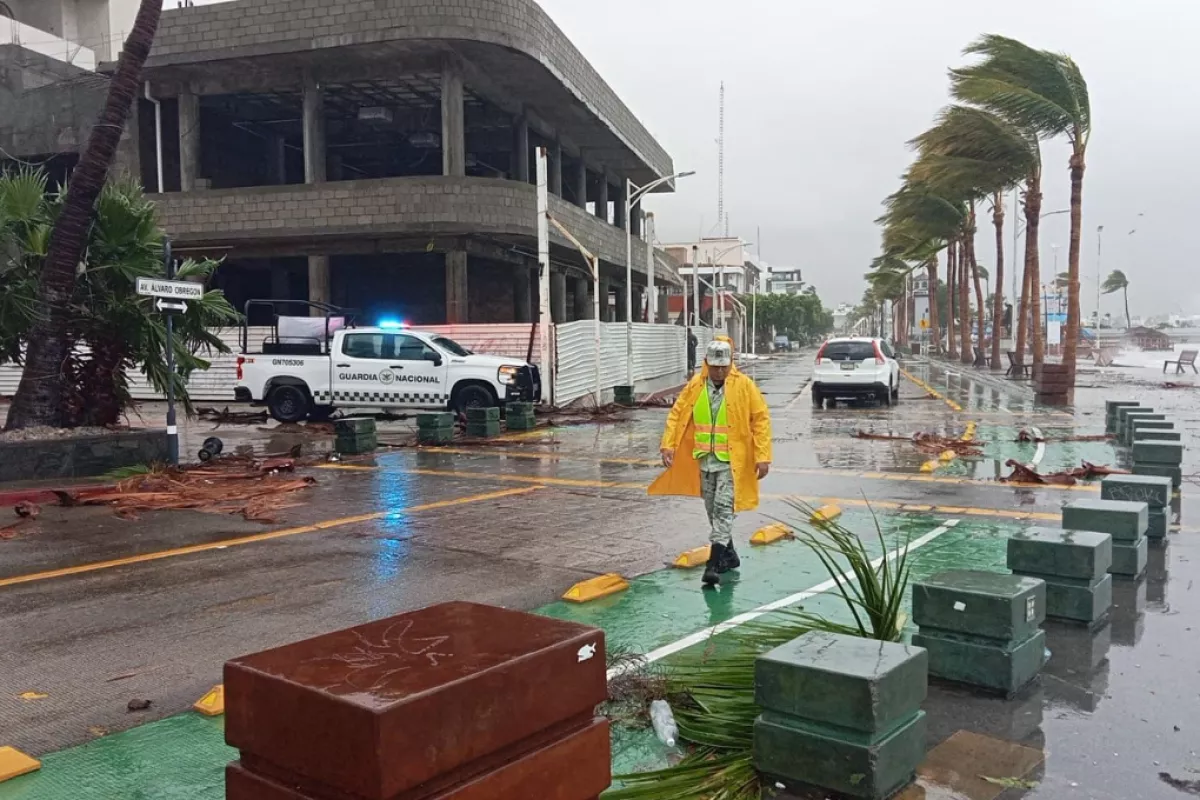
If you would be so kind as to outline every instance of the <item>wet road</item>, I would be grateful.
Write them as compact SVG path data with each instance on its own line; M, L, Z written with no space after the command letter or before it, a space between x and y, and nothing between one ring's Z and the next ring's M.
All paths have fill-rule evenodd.
M220 678L221 664L231 657L443 600L467 599L581 619L605 627L610 640L650 652L749 609L810 589L825 579L819 565L798 546L750 551L737 590L707 599L696 588L698 575L662 569L677 553L707 541L702 506L697 500L648 498L643 490L657 473L657 444L666 411L647 408L616 422L552 428L490 444L433 450L403 449L313 469L317 486L272 527L196 512L158 512L125 522L104 509L47 509L36 528L0 545L0 740L40 755L184 710ZM994 482L1009 458L1047 470L1115 460L1111 445L1093 442L1018 443L1017 430L1036 427L1046 435L1103 433L1103 396L1112 387L1085 392L1074 412L1037 408L1027 387L950 366L909 363L898 407L814 409L807 388L811 356L768 361L749 366L773 410L775 459L760 512L741 516L735 530L741 542L769 518L788 518L787 496L840 504L853 526L868 532L875 512L891 542L941 531L914 557L918 576L953 567L1004 570L1004 541L1023 526L1056 522L1063 502L1095 492L1095 487L1015 487ZM1167 548L1152 548L1148 578L1119 588L1114 620L1095 634L1051 630L1052 660L1040 682L1011 703L936 687L930 694L931 748L962 729L1039 753L1035 797L1178 797L1156 774L1200 768L1189 720L1200 718L1195 651L1194 537L1184 524ZM857 431L904 436L923 430L960 437L971 422L984 444L984 457L952 461L922 474L929 457L908 442L856 438ZM639 579L625 597L581 608L552 603L572 582L613 571ZM250 428L221 428L229 449L285 450L298 440L318 450L329 441ZM188 452L213 426L192 424L184 434ZM124 706L132 697L154 699L150 712L129 715ZM1183 423L1190 411L1185 399L1168 396ZM387 423L398 439L408 423Z

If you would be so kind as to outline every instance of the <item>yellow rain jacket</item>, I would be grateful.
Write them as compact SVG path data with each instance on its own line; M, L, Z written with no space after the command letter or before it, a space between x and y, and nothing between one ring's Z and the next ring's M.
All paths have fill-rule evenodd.
M725 398L729 427L731 465L734 487L734 512L745 512L757 508L759 501L758 481L756 471L756 463L770 463L772 459L771 427L767 404L753 380L734 367L730 371L725 383ZM675 451L672 465L650 485L648 493L654 495L701 496L700 467L693 455L694 426L693 409L704 388L709 373L706 364L698 375L694 376L681 392L670 412L660 449Z

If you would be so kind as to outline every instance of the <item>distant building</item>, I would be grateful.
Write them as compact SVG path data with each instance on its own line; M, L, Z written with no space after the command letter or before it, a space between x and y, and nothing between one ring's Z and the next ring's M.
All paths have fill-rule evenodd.
M770 274L770 292L776 294L797 294L803 291L804 285L801 270L784 268L777 270L773 269Z
M843 303L837 306L833 312L833 327L835 332L843 332L847 329L850 317L853 312L853 306Z

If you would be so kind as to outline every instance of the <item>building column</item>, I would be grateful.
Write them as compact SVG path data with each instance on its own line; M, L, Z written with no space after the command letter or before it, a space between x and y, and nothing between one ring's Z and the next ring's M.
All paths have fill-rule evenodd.
M464 107L464 88L462 75L455 65L447 64L442 69L441 99L443 174L447 176L464 176L466 167Z
M599 304L600 322L610 322L610 313L609 298L611 290L611 283L609 279L601 277L599 281L599 292L600 290Z
M657 323L664 324L671 322L670 313L668 305L669 301L669 293L666 287L659 287L658 292Z
M628 321L626 310L626 298L624 285L616 285L613 287L615 296L613 319L617 322L624 322Z
M327 304L331 303L331 290L330 257L326 255L310 255L308 259L308 299L312 302L318 302ZM315 316L324 316L324 313L316 309L310 309L310 315Z
M614 225L622 230L626 229L625 208L627 185L625 178L620 178L616 186L616 190L613 199L613 215Z
M630 218L629 229L631 234L636 237L642 236L643 222L644 213L639 205L633 209Z
M468 290L468 260L466 252L456 250L445 253L445 280L446 324L459 324L468 322L469 301Z
M577 169L575 173L575 182L577 203L580 208L586 209L587 199L587 173L586 164L581 154L580 159L577 165Z
M516 266L513 271L514 313L514 322L521 323L527 323L532 322L532 291L531 270L524 266Z
M274 185L281 185L287 183L287 162L286 139L280 135L274 135L269 138L266 143L268 161L269 179Z
M549 192L561 198L563 194L563 179L562 160L563 154L561 141L557 139L549 149Z
M592 303L590 295L590 291L592 286L592 281L587 278L576 278L574 282L573 315L575 320L586 320L592 318Z
M607 176L605 173L601 172L598 177L598 190L595 205L595 216L603 221L608 222L608 208L609 196Z
M303 89L302 104L302 118L305 176L305 183L312 184L325 182L327 177L325 128L323 101L323 92L311 75L306 75Z
M568 321L567 314L566 281L566 274L552 271L550 277L551 316L554 323L564 323Z
M199 97L189 88L183 89L178 98L180 173L180 190L184 192L195 191L196 181L199 176L200 158L200 120Z
M528 119L522 114L514 117L513 156L513 162L515 173L515 179L526 183L530 183L530 160Z
M644 289L638 285L633 288L632 297L633 321L638 322L644 322L646 319L643 309L645 294Z

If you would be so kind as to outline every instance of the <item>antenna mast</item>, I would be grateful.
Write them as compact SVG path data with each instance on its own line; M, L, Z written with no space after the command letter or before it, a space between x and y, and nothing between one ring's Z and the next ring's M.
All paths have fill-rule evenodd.
M724 225L724 235L727 239L729 235L729 222L724 209L724 140L725 118L725 89L723 80L720 85L719 120L718 155L718 225Z

